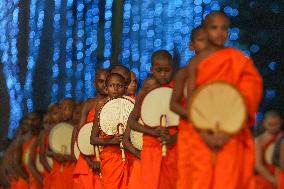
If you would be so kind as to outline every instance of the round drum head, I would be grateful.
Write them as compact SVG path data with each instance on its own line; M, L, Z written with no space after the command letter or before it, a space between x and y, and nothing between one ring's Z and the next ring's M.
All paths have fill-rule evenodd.
M41 173L43 173L45 170L41 162L40 161L40 157L38 153L36 156L35 165L37 170ZM52 158L48 157L47 156L47 161L50 167L54 166L53 165L53 161Z
M271 165L273 165L273 156L275 148L276 143L274 142L270 144L267 148L264 153L264 158L266 162L267 163Z
M93 123L88 123L81 127L81 129L79 131L77 139L78 147L81 153L88 156L90 155L94 155L95 154L94 147L90 142L91 132L92 131Z
M130 114L134 107L134 102L126 98L114 98L116 99L109 100L102 108L99 114L99 124L100 128L105 134L109 135L113 135L118 134L118 127L121 123L123 125L125 130L127 124L128 118Z
M75 142L74 145L74 154L76 159L78 160L78 159L80 155L80 150L79 150L77 142Z
M235 134L240 131L247 117L247 112L245 103L243 98L239 91L233 86L224 82L213 82L202 87L193 95L190 106L189 111L189 117L194 126L198 129L205 130L209 130L215 132L221 131L230 134Z
M52 128L49 135L49 146L53 152L61 154L70 155L71 155L71 145L73 129L73 126L69 124L65 123L59 123Z
M170 110L170 102L172 94L173 89L168 87L159 87L149 92L145 97L142 103L141 110L141 118L145 125L152 127L160 126L161 122L161 118L164 114L165 115L167 119L167 126L177 126L179 123L179 116L175 113Z
M142 150L143 142L143 133L141 133L137 131L131 130L130 133L130 140L134 147L138 149L138 150ZM143 123L141 119L140 118L139 123L143 125Z

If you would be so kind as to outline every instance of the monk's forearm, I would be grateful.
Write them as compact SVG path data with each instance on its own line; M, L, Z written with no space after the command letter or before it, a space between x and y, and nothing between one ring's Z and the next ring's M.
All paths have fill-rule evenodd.
M134 155L138 158L140 159L140 151L134 147L130 141L123 141L123 144L124 148Z
M153 133L154 128L153 130L153 128L146 127L143 125L139 123L135 120L131 120L133 119L129 120L129 124L131 129L136 131L150 135L155 136Z
M271 182L273 182L273 181L275 178L275 176L268 171L263 165L257 165L256 168L257 172L263 176L265 178Z
M183 118L187 118L187 116L188 114L186 109L178 103L177 102L173 102L172 104L171 102L171 110L179 115Z
M114 145L118 145L117 143L113 143L113 137L107 138L101 139L103 138L95 137L92 142L91 144L95 146L103 146Z
M29 167L30 170L32 175L39 181L37 182L43 183L43 178L39 172L37 171L36 167L32 164L30 164Z

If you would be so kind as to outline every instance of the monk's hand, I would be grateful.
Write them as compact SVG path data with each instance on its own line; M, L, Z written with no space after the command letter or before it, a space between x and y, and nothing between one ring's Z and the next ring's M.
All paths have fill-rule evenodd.
M137 158L141 159L141 151L137 149L135 149L134 154Z
M160 126L157 127L156 126L153 130L152 128L152 133L151 134L156 137L162 137L160 136L168 134L168 129L164 127Z
M210 133L206 131L202 131L201 130L200 135L203 140L207 145L208 147L214 150L218 149L217 141L215 140L214 135L213 133Z
M60 154L53 153L53 155L52 155L55 159L61 163L65 162L66 160L65 156Z
M221 148L230 138L230 136L228 134L221 132L214 134L214 137L216 142L216 146L219 148Z
M120 144L121 143L123 139L123 135L119 134L115 134L117 135L114 135L111 141L111 144Z

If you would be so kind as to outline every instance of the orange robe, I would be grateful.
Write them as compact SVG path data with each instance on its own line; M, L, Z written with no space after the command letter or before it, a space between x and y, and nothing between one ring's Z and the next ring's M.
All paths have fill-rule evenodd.
M229 141L218 151L216 158L216 163L215 168L212 164L212 151L204 142L197 131L189 123L188 142L188 163L186 167L181 167L182 171L179 173L186 173L189 175L181 175L177 185L178 189L218 189L222 188L231 189L254 189L255 185L254 174L255 152L253 139L251 135L250 128L253 125L255 113L257 109L262 96L262 79L252 62L252 61L241 52L233 48L225 48L214 53L208 56L201 62L199 64L196 71L196 86L197 88L205 84L215 81L224 81L237 87L244 97L248 108L249 119L241 132L231 137Z
M50 175L51 175L51 172L45 171L43 174L43 189L51 189L51 184L50 186L51 182L51 178L52 179ZM45 137L45 149L47 152L49 145L48 138L49 138L47 134Z
M73 189L101 189L102 187L101 183L100 178L97 172L94 172L89 166L87 162L84 158L84 154L80 154L79 158L77 161L76 166L73 173L74 184ZM95 109L92 109L88 114L86 122L89 123L93 121L95 113L96 112ZM95 156L91 156L93 157L91 158L95 160Z
M117 145L111 145L107 146L104 146L100 154L101 161L102 183L104 189L127 189L129 177L130 167L130 163L128 158L127 157L125 161L122 161L121 152L120 147ZM101 132L99 137L105 138L109 137L109 136Z
M277 136L275 136L265 144L262 146L262 150L263 154L264 165L269 172L274 175L276 175L276 168L275 166L270 164L265 161L264 154L266 150L269 146L271 144L275 142L277 138ZM256 175L256 183L257 189L276 189L276 187L270 182L261 175Z
M278 172L278 182L277 189L283 189L284 187L284 171L280 170Z
M29 181L30 189L40 189L42 188L42 184L39 182L38 181L31 173L29 170ZM36 149L36 153L39 154L39 145Z

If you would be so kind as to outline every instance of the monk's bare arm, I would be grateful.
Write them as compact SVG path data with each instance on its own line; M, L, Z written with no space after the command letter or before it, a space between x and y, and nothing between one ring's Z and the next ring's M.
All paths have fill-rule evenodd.
M280 146L280 159L279 157L280 161L280 167L284 172L284 139L282 139Z
M46 170L50 172L51 170L51 168L47 161L47 154L46 150L47 152L45 141L46 143L45 138L45 132L47 131L42 131L39 136L39 149L40 149L39 151L40 161L43 166Z
M127 125L126 130L124 134L123 141L123 145L125 149L126 149L138 158L140 158L140 150L136 149L133 145L130 140L130 133L131 129L130 129L129 125Z
M265 167L263 163L264 159L263 161L263 153L264 153L261 146L261 140L259 136L258 139L257 137L255 141L256 153L256 160L255 167L256 171L260 174L265 178L271 182L274 183L276 183L276 179L275 176L270 173Z
M187 112L186 108L182 106L181 101L181 100L184 95L184 89L186 85L187 71L187 69L186 68L182 68L177 74L174 81L174 86L172 95L170 105L171 110L179 115L184 118L187 118Z
M25 170L22 161L23 154L22 153L22 141L19 139L17 139L15 146L14 153L15 151L15 155L12 157L10 158L13 158L15 169L19 175L25 179L26 180L30 179L29 178L28 175Z
M30 152L29 161L28 165L29 169L30 170L32 175L41 183L43 183L43 178L41 174L40 174L36 168L35 164L36 160L36 153L37 155L36 149L39 144L39 138L38 138L34 140L31 147Z

